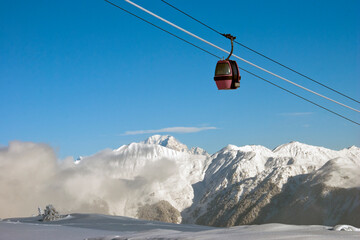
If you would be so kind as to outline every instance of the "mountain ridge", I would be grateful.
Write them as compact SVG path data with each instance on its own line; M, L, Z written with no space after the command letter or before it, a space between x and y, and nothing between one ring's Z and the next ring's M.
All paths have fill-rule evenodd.
M325 148L294 142L281 145L272 150L258 145L235 146L230 144L210 155L200 148L189 148L172 136L155 135L141 142L134 142L115 149L106 149L90 156L82 156L75 161L71 159L58 161L54 150L48 145L23 142L12 142L0 151L0 161L2 172L0 207L0 217L11 217L32 214L35 207L51 203L62 213L76 212L83 213L90 212L151 219L165 219L179 223L193 223L216 226L230 226L248 224L277 222L297 224L347 224L359 226L356 216L360 215L360 148L353 146L337 151ZM17 197L20 192L30 197L25 200Z
M293 187L299 187L299 182L293 180L301 176L318 176L322 174L328 177L318 178L316 185L312 179L312 184L317 186L324 186L320 189L341 189L360 188L360 182L356 180L359 176L357 169L360 169L360 152L358 147L354 146L337 151L293 141L277 147L273 150L257 145L248 145L240 147L230 144L210 156L209 164L205 172L203 180L197 183L198 187L192 186L195 191L193 204L182 212L183 222L220 226L231 226L239 224L250 224L261 221L255 217L269 204L274 197L282 194L283 188L287 189L290 181ZM260 201L258 205L246 208L248 199L255 199ZM334 220L319 217L317 221L334 222ZM239 212L235 215L229 215L230 212ZM346 169L356 169L347 173ZM352 214L346 211L347 215ZM278 221L282 220L277 216ZM261 192L267 195L259 194Z

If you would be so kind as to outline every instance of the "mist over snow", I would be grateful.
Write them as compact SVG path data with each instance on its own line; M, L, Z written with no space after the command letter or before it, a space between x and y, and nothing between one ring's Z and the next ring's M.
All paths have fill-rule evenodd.
M34 206L46 204L50 200L54 200L59 193L58 188L58 183L59 177L58 173L66 164L65 162L59 165L55 154L52 148L47 145L26 142L19 142L15 141L9 143L9 147L4 147L0 149L0 210L1 218L12 216L18 216L21 214L29 215L34 213Z
M61 161L57 159L53 149L49 145L15 141L0 150L0 218L23 216L29 216L36 213L38 205L42 207L51 202L60 212L90 212L121 215L136 217L138 207L147 204L152 204L164 199L168 201L179 210L191 205L193 196L191 184L201 180L206 156L203 151L195 155L183 145L174 145L174 147L184 147L181 152L158 145L142 143L133 143L114 150L106 149L92 156L83 157L76 164L71 158ZM169 143L175 143L170 139Z
M241 147L229 145L211 155L201 148L189 148L171 136L155 135L141 142L124 145L116 149L106 149L91 156L82 157L76 162L71 158L60 161L52 148L45 144L15 141L0 149L0 218L31 216L37 213L37 208L52 204L61 214L72 213L99 213L143 218L150 220L165 219L177 223L194 223L213 226L231 226L247 224L259 224L275 222L297 224L316 224L325 225L350 224L359 227L360 223L357 217L360 213L360 148L355 146L339 151L293 142L282 145L273 150L254 145Z

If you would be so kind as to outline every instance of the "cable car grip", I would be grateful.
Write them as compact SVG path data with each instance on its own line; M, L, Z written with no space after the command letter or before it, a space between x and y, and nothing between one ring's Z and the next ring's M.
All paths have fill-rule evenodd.
M236 38L237 37L230 35L232 34L222 34L223 36L231 40L231 51L229 55L225 60L229 60L229 59L231 56L233 52L233 42Z

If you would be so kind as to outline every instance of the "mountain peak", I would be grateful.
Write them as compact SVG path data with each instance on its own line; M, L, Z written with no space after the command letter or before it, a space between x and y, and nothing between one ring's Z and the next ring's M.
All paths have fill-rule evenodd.
M141 143L147 144L151 144L160 145L177 151L186 152L188 151L188 147L184 144L180 142L172 136L168 135L154 135L148 138L144 141Z
M345 149L349 150L358 151L360 150L360 148L354 145Z
M238 148L237 146L232 144L228 144L228 145L221 149L220 151L225 151L238 150L239 146Z
M310 145L305 144L297 141L291 141L291 142L284 144L281 145L277 147L272 151L275 152L279 152L277 153L284 151L288 152L289 151L293 152L294 151L307 151L310 149L317 148L321 148L323 147L318 147Z
M272 153L271 150L263 146L259 145L248 145L242 146L240 147L232 144L228 144L228 145L220 150L222 152L229 151L233 151L250 152L256 152L254 153L267 152Z

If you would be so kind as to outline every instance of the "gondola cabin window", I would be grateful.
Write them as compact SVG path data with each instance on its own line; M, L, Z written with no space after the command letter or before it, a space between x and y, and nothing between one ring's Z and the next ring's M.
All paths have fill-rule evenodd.
M222 75L227 75L231 74L231 72L230 65L226 62L224 63L218 63L216 67L215 74L215 76Z

